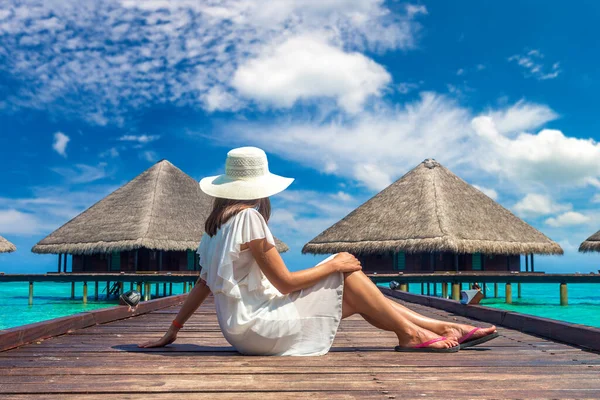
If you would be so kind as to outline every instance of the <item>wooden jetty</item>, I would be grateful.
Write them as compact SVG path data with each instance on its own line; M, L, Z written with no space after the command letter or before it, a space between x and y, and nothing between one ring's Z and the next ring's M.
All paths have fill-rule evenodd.
M321 357L250 357L237 354L220 333L211 296L180 331L178 342L166 348L154 349L138 349L136 343L161 336L174 317L179 306L166 308L136 317L97 325L0 353L0 397L4 399L140 399L321 399L496 398L600 398L600 354L500 327L500 337L487 345L453 354L397 353L392 350L396 342L395 334L375 329L358 316L343 320L330 353ZM421 305L407 304L411 309L436 318L479 324L470 319Z

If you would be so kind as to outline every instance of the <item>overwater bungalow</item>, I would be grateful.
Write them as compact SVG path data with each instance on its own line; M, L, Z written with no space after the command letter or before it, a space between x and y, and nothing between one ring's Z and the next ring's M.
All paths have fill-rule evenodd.
M0 253L7 253L16 251L16 246L1 236L0 237Z
M521 267L521 255L525 255L526 270L534 269L533 254L563 254L562 248L557 244L479 190L467 183L433 159L427 159L405 175L316 237L304 246L303 253L328 254L345 251L355 254L360 260L365 272L389 273L406 272L461 271L519 271Z
M579 250L581 252L600 252L600 231L599 231L594 234L581 243Z
M58 272L67 272L67 254L72 255L72 272L110 272L167 271L198 271L200 267L196 251L204 230L204 223L212 208L212 198L202 193L197 181L166 160L162 160L62 226L31 248L34 253L58 254ZM276 239L278 251L283 252L288 249L284 243Z

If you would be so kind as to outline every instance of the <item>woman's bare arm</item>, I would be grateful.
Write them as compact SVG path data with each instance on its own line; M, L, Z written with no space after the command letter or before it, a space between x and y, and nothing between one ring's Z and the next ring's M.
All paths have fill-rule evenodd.
M199 278L196 284L190 292L177 315L175 319L179 324L183 325L206 299L210 293L210 290L205 281ZM138 347L146 348L155 347L162 347L174 342L176 340L179 329L175 325L171 324L168 330L161 339L154 341L149 341L138 345Z
M247 244L259 266L267 278L282 294L286 294L312 286L327 276L335 272L351 272L361 270L360 262L352 255L348 253L340 253L330 261L321 264L309 269L295 272L290 272L275 247L268 243L266 239L257 239Z

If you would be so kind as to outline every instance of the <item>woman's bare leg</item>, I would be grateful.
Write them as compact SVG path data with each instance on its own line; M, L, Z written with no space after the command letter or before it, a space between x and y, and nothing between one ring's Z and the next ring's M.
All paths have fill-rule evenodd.
M429 330L439 335L457 339L465 335L475 328L474 326L441 321L430 318L420 314L390 299L386 298L389 301L396 311L416 325ZM476 332L472 337L473 339L490 334L497 330L495 326L492 326L488 328L483 328Z
M362 271L344 274L344 293L343 316L346 317L355 313L359 313L370 323L380 329L395 332L398 338L400 347L412 347L433 339L439 338L439 335L429 330L416 325L399 312ZM434 343L429 347L440 348L448 348L458 345L455 339L450 339Z

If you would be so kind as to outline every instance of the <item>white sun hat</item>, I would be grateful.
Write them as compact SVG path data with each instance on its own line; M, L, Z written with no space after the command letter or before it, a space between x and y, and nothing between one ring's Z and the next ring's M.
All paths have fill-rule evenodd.
M221 175L206 177L201 180L199 184L202 191L210 196L238 200L250 200L269 197L286 189L294 180L270 173L266 154L262 149L254 147L239 147L228 152L225 167L226 173Z

